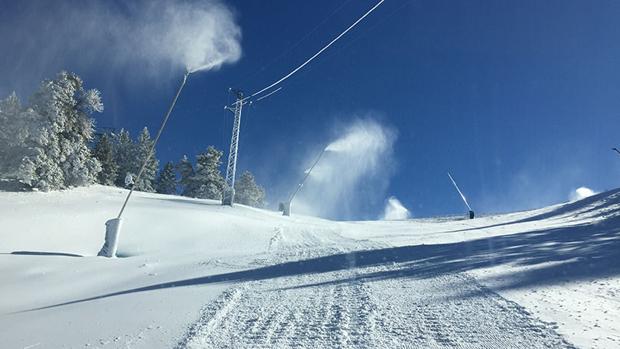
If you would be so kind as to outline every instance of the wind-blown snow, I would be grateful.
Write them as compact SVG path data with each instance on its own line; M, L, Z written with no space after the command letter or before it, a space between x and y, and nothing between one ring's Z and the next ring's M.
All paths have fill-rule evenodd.
M392 173L393 157L393 145L396 139L396 134L392 129L371 118L356 119L338 132L337 137L325 148L325 152L292 205L294 211L325 217L349 218L352 212L359 212L358 208L364 203L378 198L382 198Z
M20 48L8 53L7 62L14 62L6 69L11 74L0 88L12 90L25 81L38 81L43 77L64 69L81 71L97 69L124 79L143 81L146 77L159 79L173 77L178 78L180 70L194 71L215 69L224 64L237 62L241 55L241 30L231 9L220 0L190 0L184 1L138 0L120 3L108 1L24 2L17 5L13 16L5 23L0 23L0 29L4 28L6 33L11 33L12 41Z
M326 147L326 151L346 153L352 156L359 157L367 153L369 158L362 166L375 167L379 156L386 152L393 142L390 138L394 135L375 120L368 119L366 120L357 120L348 127L340 137L332 142Z
M408 209L402 205L402 204L396 197L392 196L387 200L383 215L381 219L384 220L405 220L410 217L410 213Z
M596 194L592 189L585 187L578 187L570 196L570 200L573 201L579 200L592 196Z
M237 61L242 53L239 41L241 31L235 22L231 11L221 3L214 1L190 2L180 2L158 1L149 5L148 9L142 18L143 22L137 24L134 30L139 34L138 45L142 45L145 58L183 64L189 72L208 70L219 67L223 64Z
M441 347L568 348L571 343L584 348L617 348L620 335L620 308L616 306L620 290L620 190L598 194L582 200L533 211L477 218L470 220L444 218L367 222L337 222L302 216L283 217L278 213L241 206L223 207L219 202L137 192L127 208L117 259L95 257L103 241L105 220L116 215L126 190L97 186L51 193L0 193L0 335L3 347L201 348L218 347Z

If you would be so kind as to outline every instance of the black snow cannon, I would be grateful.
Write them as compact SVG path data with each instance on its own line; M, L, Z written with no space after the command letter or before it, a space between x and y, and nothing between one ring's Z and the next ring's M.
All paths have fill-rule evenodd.
M474 219L475 215L473 210L467 201L466 197L465 196L460 189L453 178L450 173L447 173L447 174L451 181L454 187L460 196L463 202L468 209L468 213L469 219Z

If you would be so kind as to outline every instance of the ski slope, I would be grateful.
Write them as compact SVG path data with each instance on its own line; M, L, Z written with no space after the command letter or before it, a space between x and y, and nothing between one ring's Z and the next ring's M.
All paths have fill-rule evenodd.
M0 339L3 348L138 348L377 347L472 348L620 348L620 190L614 190L578 201L537 210L465 220L446 218L367 222L336 222L304 216L282 217L279 213L245 207L221 207L218 202L136 192L126 211L117 259L95 257L103 241L105 221L116 215L126 190L95 186L53 193L0 193Z

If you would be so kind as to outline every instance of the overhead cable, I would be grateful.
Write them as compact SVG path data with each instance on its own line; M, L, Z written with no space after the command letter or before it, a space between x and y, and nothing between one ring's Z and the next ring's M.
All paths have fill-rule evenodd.
M253 97L266 91L270 89L284 81L290 77L309 63L317 57L332 45L353 28L366 17L382 4L386 0L381 0L369 10L345 30L327 44L316 53L300 65L284 76L278 80L266 87L260 90L245 98L246 99Z

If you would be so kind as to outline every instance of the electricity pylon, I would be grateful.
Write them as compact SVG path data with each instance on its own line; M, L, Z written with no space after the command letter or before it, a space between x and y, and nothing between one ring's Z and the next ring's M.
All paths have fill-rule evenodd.
M234 117L231 141L230 146L224 187L222 201L222 205L227 205L232 206L234 202L234 198L235 192L234 187L235 181L238 146L240 127L242 107L248 103L244 98L242 90L233 90L229 90L236 95L236 102L231 106L225 106L225 108L233 113Z

